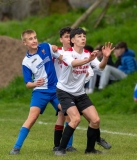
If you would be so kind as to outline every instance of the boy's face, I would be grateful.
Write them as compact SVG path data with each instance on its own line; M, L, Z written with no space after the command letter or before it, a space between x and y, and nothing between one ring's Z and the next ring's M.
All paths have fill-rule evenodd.
M103 58L103 54L102 51L98 51L97 57L98 59L102 59Z
M33 33L29 34L25 34L24 36L25 40L23 42L26 47L27 45L28 50L33 49L37 49L38 45L38 41L37 38L36 33Z
M60 39L60 41L63 45L64 48L69 49L71 47L70 44L70 34L69 33L65 33Z
M86 44L86 35L82 33L83 34L76 34L71 40L71 42L75 45L73 46L84 47Z
M115 49L114 52L115 57L119 57L120 56L125 52L125 48L118 48L120 49Z

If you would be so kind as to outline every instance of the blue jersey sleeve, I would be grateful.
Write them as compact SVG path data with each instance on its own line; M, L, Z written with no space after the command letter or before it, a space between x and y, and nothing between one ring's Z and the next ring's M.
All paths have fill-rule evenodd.
M33 75L31 70L24 65L22 65L22 68L24 80L25 83L32 82L33 82L32 77Z

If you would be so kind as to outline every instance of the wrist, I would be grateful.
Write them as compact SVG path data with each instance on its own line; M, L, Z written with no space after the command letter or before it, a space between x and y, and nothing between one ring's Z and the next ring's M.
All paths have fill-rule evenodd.
M109 57L103 56L103 60L104 59L108 60Z

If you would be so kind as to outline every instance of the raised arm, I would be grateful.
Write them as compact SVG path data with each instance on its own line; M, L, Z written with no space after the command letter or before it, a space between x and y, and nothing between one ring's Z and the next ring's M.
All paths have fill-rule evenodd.
M78 59L72 61L72 63L71 63L73 67L75 67L83 65L87 63L88 63L96 58L98 50L93 51L90 55L89 58L84 59L80 60L76 60Z
M112 46L113 44L109 42L106 42L108 43L104 43L106 44L102 47L103 59L102 59L100 64L99 65L100 68L103 69L104 69L108 61L108 59L110 55L115 48L114 46L112 49Z

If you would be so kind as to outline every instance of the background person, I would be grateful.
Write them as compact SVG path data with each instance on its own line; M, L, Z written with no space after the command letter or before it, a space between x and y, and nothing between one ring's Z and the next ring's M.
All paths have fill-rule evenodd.
M119 60L117 68L112 66L107 65L103 71L101 75L100 81L99 84L99 89L102 89L106 87L107 86L111 75L117 80L120 80L125 78L129 75L127 74L131 74L136 71L137 71L137 63L135 58L135 54L133 50L128 49L127 43L125 42L120 42L115 45L115 47L114 54L116 58L119 58Z
M95 87L98 87L100 79L101 73L102 75L103 70L99 70L93 66L90 66L93 68L94 74L90 79L88 83L88 89L86 89L86 93L89 94L94 92ZM99 45L95 47L95 50L98 50L97 57L98 60L101 61L103 57L102 49L103 45ZM112 56L110 55L108 59L107 65L114 66L114 64L112 60ZM84 47L84 48L90 51L91 52L92 52L92 48L87 45ZM113 76L112 75L110 78L111 80L115 78ZM111 83L111 81L108 82Z

